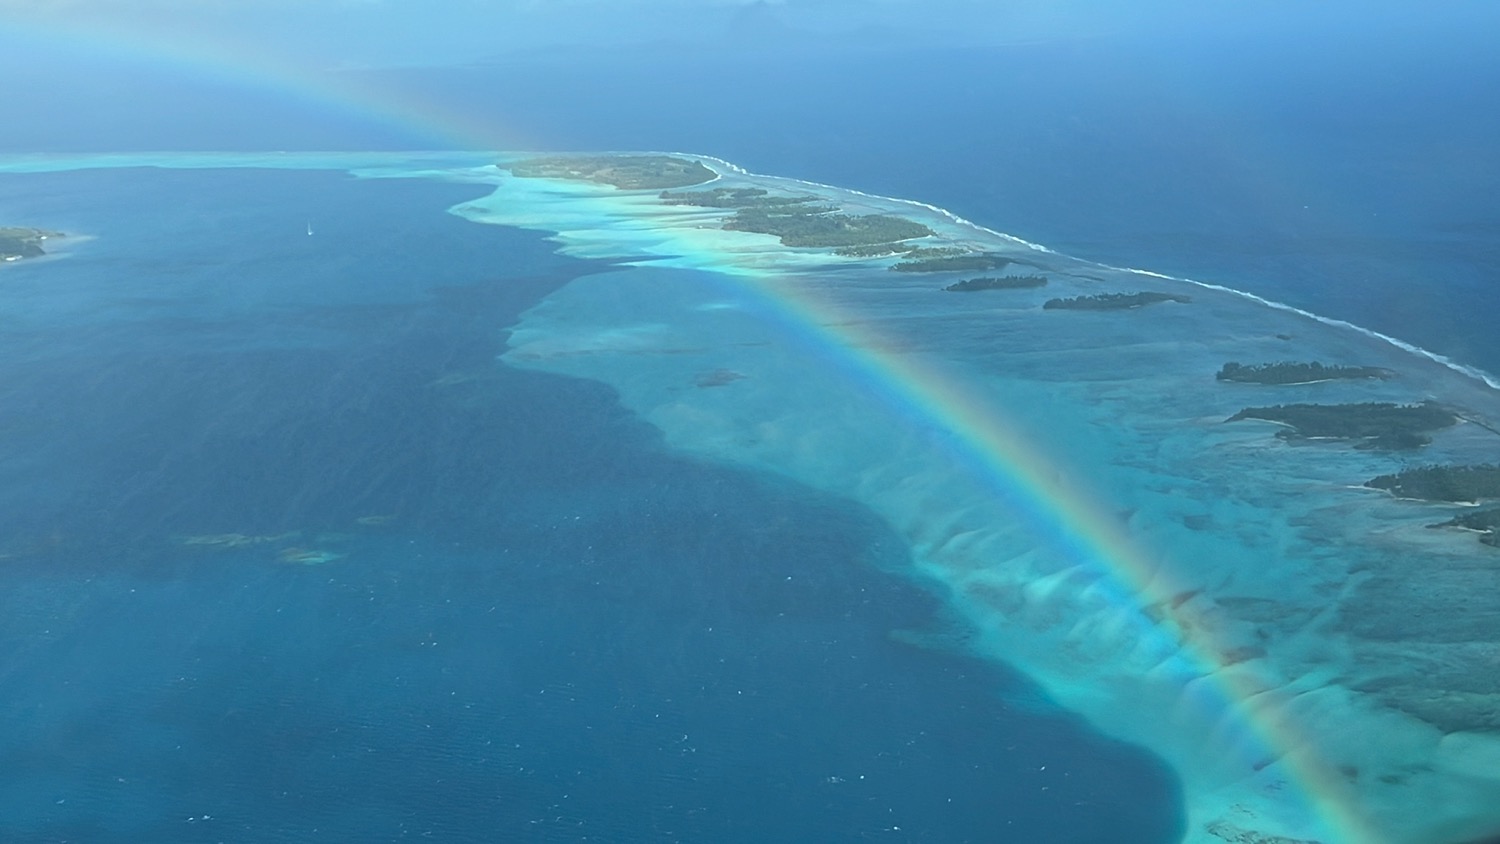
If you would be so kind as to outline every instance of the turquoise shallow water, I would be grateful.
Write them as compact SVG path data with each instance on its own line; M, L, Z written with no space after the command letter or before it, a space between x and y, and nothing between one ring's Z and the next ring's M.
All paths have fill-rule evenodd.
M1126 36L978 49L846 52L824 42L808 53L596 53L457 68L359 73L379 92L403 91L515 130L529 143L556 149L701 148L756 169L932 201L990 225L1082 256L1217 281L1358 323L1498 372L1500 347L1485 315L1494 311L1495 59L1484 28L1458 14L1399 21L1361 16L1260 32L1206 33L1169 27ZM95 240L66 261L5 268L7 358L13 360L6 501L20 552L103 530L112 538L67 559L115 560L113 548L160 548L160 514L178 511L192 531L303 524L307 512L342 532L384 498L349 494L359 484L450 515L417 537L490 522L491 480L533 468L502 506L524 518L560 502L642 494L641 487L599 484L614 468L561 471L576 455L615 451L620 443L579 424L548 429L578 438L524 439L521 420L596 417L612 432L614 393L579 381L509 380L453 424L451 405L430 400L423 377L465 389L497 353L517 311L453 297L442 319L409 321L428 304L409 285L437 264L401 236L435 237L406 218L421 202L375 220L332 206L384 235L342 242L372 259L352 262L304 249L264 262L261 252L307 222L298 191L265 197L264 231L232 207L246 186L216 194L183 189L102 206L96 218L140 219L148 236L231 227L252 240L194 253L194 273L159 258L191 244L151 247L148 261L109 251L119 238ZM1447 725L1495 714L1490 567L1467 536L1424 529L1453 512L1346 494L1347 481L1401 462L1388 456L1270 442L1270 428L1220 421L1264 391L1203 391L1203 378L1222 362L1201 336L1157 335L1148 343L1110 320L1086 319L1075 333L1035 319L1035 298L951 308L918 287L878 301L843 288L831 303L871 308L872 351L909 347L961 395L1003 397L1004 420L1055 466L1054 489L1093 494L1114 535L1157 548L1193 576L1232 573L1214 602L1185 599L1180 608L1218 607L1281 642L1276 657L1304 674L1290 691L1311 711L1342 685ZM774 437L846 468L893 453L902 434L959 467L975 455L866 368L794 371L808 414L774 423L787 363L765 355L753 379L698 368L730 323L689 308L662 330L654 296L696 306L695 284L714 284L720 311L739 283L708 260L697 276L624 274L587 294L630 294L634 327L600 313L578 360L540 355L515 365L593 369L634 387L642 409L673 389L695 423L720 435L689 467L746 462L745 444ZM21 106L0 132L6 149L366 149L430 143L429 124L394 127L209 78L185 86L172 68L148 75L108 57L68 69L21 35L9 57L20 75L47 81L14 91ZM888 547L969 547L981 574L1057 525L1043 514L951 505L959 480L941 476L925 487L931 506L894 499L883 522L913 529L884 539ZM1397 758L1337 770L1375 808L1425 782L1438 786L1409 816L1430 818L1452 788L1497 802L1482 771L1500 768L1461 730L1393 750ZM1076 607L1043 599L1077 592L1081 573L1035 578L1023 601L982 579L969 590L1006 615L1029 609L1044 629L1073 621L1076 641L1099 641ZM6 181L0 202L90 232L93 181ZM467 157L266 155L269 168L427 170L441 180L486 161ZM835 353L770 307L733 322L737 337L771 338L813 361ZM1097 793L1167 818L1178 810L1161 783L1126 767ZM1249 345L1264 314L1214 306L1225 354L1283 354L1280 337ZM387 355L339 352L358 326L412 341ZM1311 325L1325 354L1354 361L1389 353ZM357 277L382 308L309 307ZM132 301L110 299L120 280L139 276L188 282ZM478 443L492 429L525 448L484 450L496 473L444 442ZM868 471L868 482L834 500L915 486L898 471ZM1444 437L1410 462L1471 457L1476 443ZM208 366L173 349L238 349L246 366ZM105 162L222 167L219 157L174 154ZM1036 837L1078 812L1033 801ZM531 324L578 348L572 326L539 308ZM1152 329L1195 335L1196 320L1146 310ZM456 312L473 314L471 352L450 352ZM1297 394L1318 401L1361 399L1362 390L1309 385ZM65 286L47 283L64 263L109 254ZM1426 369L1386 386L1402 401L1427 389ZM957 527L1016 525L1011 547ZM1326 590L1315 612L1286 591L1288 581ZM406 407L381 425L340 408ZM223 433L210 447L170 448L202 428ZM609 215L577 207L568 227L585 231ZM652 239L649 230L624 247L616 240L588 254L634 252ZM311 835L304 814L262 811L288 818L286 836ZM241 262L256 267L245 290L222 283ZM832 426L819 398L860 409ZM248 549L245 561L272 566L281 547ZM824 465L808 465L811 486L841 483ZM410 480L419 464L462 484ZM671 345L673 361L650 352L689 333L698 347ZM248 482L236 474L248 455L266 468ZM911 829L957 829L939 813ZM1093 748L1072 756L1071 777L1088 767ZM1038 552L1022 559L1038 572L1057 562ZM164 815L168 801L142 803L141 816ZM27 592L22 599L44 608L67 604ZM691 501L706 487L673 481ZM558 534L536 517L539 544ZM652 524L634 511L617 528ZM186 389L203 403L163 401ZM379 482L378 466L407 467ZM304 417L338 421L313 431ZM435 206L471 199L440 193Z
M942 840L1217 840L1244 835L1326 841L1464 841L1493 830L1495 675L1486 669L1497 568L1471 533L1427 529L1457 508L1400 501L1358 484L1414 462L1493 460L1498 398L1483 376L1376 335L1223 289L1076 261L911 203L721 169L726 183L817 194L847 210L919 217L950 243L1000 252L1050 279L1044 290L947 294L944 281L719 229L719 213L575 182L520 180L470 157L352 158L360 179L322 170L338 158L187 157L184 169L121 169L174 162L148 157L19 162L7 178L30 223L92 234L57 257L10 267L7 484L13 607L10 712L26 730L7 752L33 775L6 797L22 834L193 840L199 823L220 823L250 840L310 840L328 828L377 839L417 828L458 841L518 830L564 841L583 834L669 840L897 835ZM1223 421L1248 403L1429 400L1460 409L1465 419L1415 454L1280 440L1266 423ZM1215 382L1221 363L1292 358L1386 367L1389 380L1267 388ZM1118 313L1043 310L1045 298L1140 288L1191 298Z
M559 255L540 232L468 222L444 210L486 195L467 159L160 158L50 163L58 171L0 176L0 217L89 235L48 259L0 267L7 302L0 312L0 579L0 717L4 717L0 829L6 841L282 841L705 840L1170 841L1182 825L1174 777L1149 752L1115 741L1046 701L1026 678L996 662L908 645L892 631L928 631L946 611L930 586L909 580L907 544L867 509L784 476L680 453L603 383L503 364L512 325L546 297L589 276L652 285L660 272ZM357 179L325 168L342 161L351 167L444 168L447 181ZM681 273L690 286L727 284L712 273ZM176 162L199 169L98 167ZM319 566L296 563L308 554L342 555Z
M825 187L741 174L725 164L723 185L815 193L847 211L901 213L931 225L942 242L998 252L1051 279L1045 291L941 292L951 277L889 272L890 260L859 261L778 245L773 237L718 231L722 212L661 204L651 193L498 177L496 194L459 210L478 219L552 229L571 254L632 256L650 270L592 276L562 289L525 315L510 341L509 363L603 380L620 391L623 403L666 432L668 444L707 458L774 471L867 505L913 548L912 575L939 582L960 621L962 650L1017 664L1063 704L1165 756L1184 779L1191 841L1247 835L1350 841L1464 840L1491 829L1497 747L1490 719L1497 693L1483 657L1495 613L1493 552L1465 532L1429 530L1456 508L1398 501L1360 485L1418 462L1485 463L1497 453L1497 395L1487 376L1372 333L1221 288L1078 262L968 225L935 209ZM1469 422L1439 432L1421 452L1353 449L1347 442L1278 440L1274 426L1224 421L1246 406L1280 403L1425 402L1452 406ZM1213 375L1224 362L1293 359L1385 367L1392 379L1277 388L1222 384ZM1039 307L1049 297L1144 289L1190 298L1123 313L1051 311ZM717 282L682 273L714 271Z

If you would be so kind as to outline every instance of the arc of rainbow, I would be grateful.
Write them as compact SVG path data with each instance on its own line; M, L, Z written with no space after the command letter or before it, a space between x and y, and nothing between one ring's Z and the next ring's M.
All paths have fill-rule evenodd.
M856 382L874 386L892 411L947 433L963 463L1009 503L1024 508L1037 536L1064 556L1110 578L1116 599L1136 610L1134 617L1142 636L1170 637L1140 610L1158 606L1182 633L1171 637L1186 686L1192 686L1191 704L1214 723L1259 745L1257 753L1274 759L1305 801L1306 815L1320 826L1320 839L1358 844L1377 844L1384 840L1369 818L1346 797L1348 787L1340 772L1316 756L1317 741L1287 718L1273 719L1255 699L1268 690L1247 675L1226 670L1214 642L1190 635L1191 627L1170 600L1185 590L1174 587L1170 572L1099 503L1060 482L1054 465L1006 420L1001 412L944 369L901 351L857 313L843 311L816 292L816 284L777 283L778 271L724 264L712 243L700 242L693 228L670 228L670 240L658 247L738 282L738 288L749 294L794 336L814 338L828 357ZM621 213L605 198L574 192L574 198L612 217ZM672 265L671 256L634 254L635 263Z
M1060 482L1056 467L1008 423L993 405L979 399L964 382L915 355L890 350L894 346L853 314L836 312L807 285L777 285L774 294L764 285L745 280L798 331L813 333L856 379L880 386L890 407L946 431L967 465L1010 503L1023 508L1037 535L1064 556L1110 576L1117 598L1135 608L1160 607L1183 633L1177 638L1181 667L1207 685L1194 703L1206 714L1239 721L1268 754L1286 763L1288 776L1300 787L1314 816L1321 816L1329 831L1350 842L1379 842L1368 818L1340 796L1347 789L1340 774L1308 750L1317 744L1285 719L1274 721L1260 716L1253 699L1266 690L1244 675L1225 670L1212 641L1195 641L1171 602L1181 592L1157 557L1123 529L1119 519L1087 495ZM1169 636L1141 612L1134 613L1144 635Z
M5 21L3 34L24 37L27 43L66 55L71 53L92 58L102 57L181 74L185 77L223 83L250 92L269 93L284 102L324 113L338 114L397 131L430 148L472 151L530 148L541 145L481 113L449 107L436 100L377 85L359 74L317 68L273 53L248 39L236 41L217 33L211 38L194 37L164 26L152 27L148 19L77 22L69 16L23 17L18 14Z
M1052 480L1051 466L993 412L948 374L891 351L873 331L863 334L821 300L783 288L773 295L750 277L745 284L797 328L821 339L833 357L866 382L884 385L891 405L950 433L977 472L1035 517L1054 546L1070 557L1109 573L1122 593L1141 607L1171 596L1162 586L1162 571L1102 509ZM469 113L443 107L440 103L371 88L347 75L318 72L278 60L251 45L168 37L148 28L117 23L113 28L89 27L67 23L10 20L6 27L64 49L81 49L209 77L252 90L270 91L301 105L345 113L407 132L445 147L475 150L534 146ZM1243 720L1267 748L1277 751L1331 829L1358 843L1379 841L1365 817L1341 799L1329 799L1339 791L1338 774L1298 747L1314 747L1289 724L1257 723L1252 699L1261 689L1239 687L1231 674L1224 672L1208 644L1182 640L1182 649L1202 677L1220 677L1214 696L1221 712Z

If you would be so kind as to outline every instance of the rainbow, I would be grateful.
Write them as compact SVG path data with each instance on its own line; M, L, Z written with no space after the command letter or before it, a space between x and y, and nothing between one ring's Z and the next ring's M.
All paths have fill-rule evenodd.
M410 139L411 149L476 150L544 148L545 144L514 130L496 117L458 108L415 93L377 84L364 74L343 72L280 56L247 39L233 40L218 32L198 38L181 30L180 23L153 22L145 9L135 8L131 17L79 22L67 15L28 18L8 10L7 20L0 27L0 44L9 39L50 57L88 63L101 59L220 84L249 93L264 94L311 113L339 116L395 132L400 138Z
M1001 498L1022 511L1044 541L1067 558L1108 575L1121 606L1165 608L1170 618L1173 598L1181 592L1162 571L1155 554L1126 533L1106 507L1058 481L1054 466L1004 419L1004 415L947 372L911 356L894 353L887 339L809 293L766 284L751 271L739 274L742 285L797 332L810 337L857 382L871 386L893 410L950 433L955 454ZM70 54L132 62L277 96L298 107L355 118L398 131L420 146L467 150L545 148L491 119L399 91L375 88L358 75L313 68L271 55L249 43L163 36L163 29L126 21L88 28L67 21L7 21L7 30L35 47ZM1340 773L1313 752L1318 743L1256 701L1263 689L1226 667L1214 642L1192 637L1187 619L1177 618L1179 663L1175 667L1193 688L1192 700L1201 717L1243 735L1246 755L1276 759L1321 827L1311 832L1321 840L1365 844L1381 841L1370 820L1351 800ZM1136 617L1141 637L1171 636L1140 612ZM691 233L682 233L673 246L692 248Z
M1383 839L1349 798L1343 775L1311 752L1318 742L1256 702L1265 689L1242 674L1227 670L1216 642L1193 636L1189 620L1179 616L1173 599L1187 591L1164 572L1158 555L1125 532L1117 516L1081 489L1060 483L1056 466L1011 426L997 407L976 397L972 389L937 366L923 364L917 356L892 353L892 344L810 296L781 294L774 303L799 329L819 334L827 351L861 382L876 385L892 409L950 433L958 458L1033 526L1038 538L1067 559L1109 576L1118 605L1137 608L1158 607L1181 633L1175 637L1140 611L1133 614L1137 635L1146 639L1174 637L1178 655L1171 670L1192 687L1191 704L1196 716L1236 736L1236 750L1246 761L1278 759L1306 805L1305 817L1321 818L1320 828L1306 831L1321 841L1372 844Z
M811 340L822 361L833 362L843 377L878 396L891 413L945 433L954 457L1034 530L1037 539L1074 564L1105 575L1113 604L1132 609L1133 635L1175 654L1159 669L1182 681L1184 707L1201 723L1211 725L1216 742L1242 762L1247 780L1271 765L1290 786L1275 798L1297 820L1299 840L1372 844L1385 840L1369 815L1361 810L1343 773L1318 755L1319 743L1271 700L1266 687L1246 672L1233 670L1222 654L1231 650L1197 629L1180 606L1186 590L1162 566L1163 555L1129 535L1111 509L1080 488L1063 483L1057 466L1007 419L1005 412L944 368L902 351L858 314L845 311L818 294L816 285L776 283L778 272L725 261L721 246L694 225L675 227L669 222L659 230L667 238L633 263L706 269L729 277L790 335ZM623 213L608 197L568 190L574 200L607 219ZM725 173L749 175L735 165L691 154ZM1145 614L1148 607L1161 611L1166 623L1154 622ZM802 182L806 185L848 193L842 189Z

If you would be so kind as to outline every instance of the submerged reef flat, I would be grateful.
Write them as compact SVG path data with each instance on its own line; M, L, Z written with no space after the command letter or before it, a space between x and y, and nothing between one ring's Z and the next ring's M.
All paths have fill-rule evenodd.
M29 258L39 257L45 254L43 243L48 239L65 237L64 233L33 228L13 227L0 227L0 261L12 261Z
M1446 501L1489 501L1500 494L1500 393L1482 378L1369 332L1219 288L1081 261L974 225L927 205L739 171L704 157L720 175L710 195L689 203L600 186L494 172L495 194L454 209L473 220L548 230L567 254L614 260L615 269L576 278L526 313L508 334L507 364L604 382L673 449L707 460L775 474L858 503L883 520L907 547L905 574L943 597L946 611L930 630L893 631L893 637L1009 664L1102 731L1156 752L1182 782L1185 841L1345 844L1466 844L1500 835L1500 564L1468 531L1428 527L1458 515ZM1126 307L1143 287L1191 308L1159 308L1121 319L1062 319L1033 307L996 308L998 295L933 295L927 272L982 278L1013 262L1038 269L1058 295ZM1394 377L1335 378L1302 388L1320 404L1244 409L1243 394L1204 376L1228 362L1287 358L1358 361ZM728 225L744 208L807 207L809 216L885 217L925 227L932 235L841 246L794 246ZM1239 413L1284 425L1297 436L1338 438L1360 445L1417 437L1446 469L1410 470L1408 453L1388 448L1268 448L1265 431L1221 422ZM910 259L911 248L963 251ZM1262 373L1269 379L1303 375L1289 368Z
M1037 288L1045 286L1048 281L1046 277L1037 275L1020 275L1016 276L981 277L962 280L946 286L943 290L951 292L972 292L986 290L1004 290Z
M1191 301L1191 296L1150 291L1127 293L1107 293L1065 298L1050 299L1043 304L1043 309L1054 310L1088 310L1092 311L1131 310L1164 302L1187 303Z
M1319 404L1296 404L1246 408L1229 417L1226 421L1257 420L1274 422L1289 426L1289 430L1278 431L1277 436L1284 439L1363 439L1369 447L1396 448L1413 448L1430 443L1429 433L1456 424L1460 419L1449 410L1433 402L1405 405L1387 402L1366 402L1354 404L1323 405Z
M563 156L531 158L507 165L516 176L578 180L607 185L624 190L677 188L700 184L713 180L718 175L698 161L663 155L633 155L629 156Z
M1336 380L1384 379L1392 377L1394 373L1389 370L1377 367L1342 365L1328 365L1318 362L1281 362L1247 365L1236 362L1228 362L1223 365L1215 377L1221 381L1270 385L1298 385L1319 383Z

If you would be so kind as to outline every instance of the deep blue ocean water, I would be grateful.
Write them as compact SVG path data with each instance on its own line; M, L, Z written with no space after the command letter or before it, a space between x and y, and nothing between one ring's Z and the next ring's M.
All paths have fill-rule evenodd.
M937 204L983 224L1080 257L1221 283L1363 325L1492 371L1500 371L1500 346L1483 322L1455 316L1500 311L1500 214L1497 210L1500 64L1491 48L1492 12L1452 9L1450 15L1374 14L1355 19L1288 16L1286 25L1224 32L1163 25L1158 31L987 48L846 49L836 41L786 50L668 48L550 51L473 65L354 72L372 90L389 93L394 119L302 101L301 93L252 83L237 87L146 64L124 67L78 54L58 68L17 42L5 66L37 83L15 91L16 113L46 115L0 127L0 151L207 149L406 149L456 145L588 150L666 149L713 154L758 172L792 176ZM482 133L404 115L404 102L473 116Z
M440 213L473 190L418 182L358 182L334 173L118 170L0 178L0 218L97 235L64 260L3 268L8 305L0 312L0 528L5 538L0 764L17 773L0 792L7 841L156 841L473 840L685 840L1168 841L1177 831L1172 782L1150 759L1034 702L1022 680L990 667L889 643L886 632L930 623L938 602L880 570L901 548L870 515L782 482L674 458L599 385L510 370L494 363L517 313L594 264L556 257L538 234L469 224ZM560 149L679 149L718 155L751 169L929 201L989 226L1083 257L1224 283L1361 324L1500 372L1500 313L1496 65L1472 40L1424 37L1378 50L1309 37L1236 53L1214 43L1075 44L885 55L686 57L675 63L580 59L391 73L387 81L467 109L485 110L537 146ZM229 91L160 73L77 86L96 107L0 128L0 150L399 148L430 144L432 136L287 104L264 90ZM183 549L187 534L298 535L227 551ZM327 566L291 567L276 558L291 543L348 554ZM56 100L67 78L17 93Z
M120 169L0 177L0 214L95 236L63 259L6 266L0 341L1 640L0 826L9 842L388 841L1170 841L1178 825L1173 782L1154 760L1038 703L1023 679L989 665L893 643L889 631L932 625L939 602L920 587L883 572L901 562L901 545L868 513L778 480L675 458L599 384L508 369L495 360L518 313L568 279L604 266L556 256L538 233L472 224L442 212L477 189L417 181L363 181L328 172ZM319 567L284 562L281 554L298 547L347 555ZM184 545L187 536L268 537L233 547Z
M582 56L543 72L525 63L396 73L383 81L463 110L474 109L546 149L681 149L715 155L757 172L795 177L936 204L984 225L1082 258L1229 285L1376 330L1494 372L1500 370L1500 342L1486 321L1463 315L1500 312L1500 207L1500 170L1492 151L1500 146L1500 66L1482 28L1462 30L1457 20L1400 28L1348 22L1325 31L1201 35L1165 32L1154 38L1082 40L993 49L681 55L668 62L624 56L595 60Z

